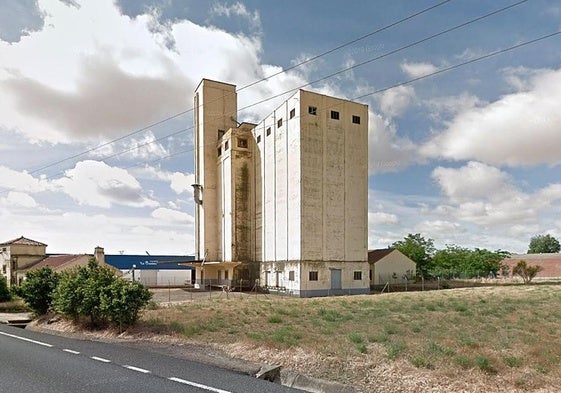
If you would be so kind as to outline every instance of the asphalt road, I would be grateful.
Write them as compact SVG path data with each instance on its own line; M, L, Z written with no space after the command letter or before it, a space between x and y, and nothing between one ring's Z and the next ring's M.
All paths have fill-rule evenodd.
M299 392L294 389L233 372L187 360L122 345L72 339L29 331L0 324L0 392L53 393L99 392L124 393L155 392L232 393Z

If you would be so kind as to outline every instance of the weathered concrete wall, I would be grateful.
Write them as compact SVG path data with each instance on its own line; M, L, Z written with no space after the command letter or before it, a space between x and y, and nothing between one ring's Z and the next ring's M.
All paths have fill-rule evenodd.
M207 250L207 260L216 261L220 259L220 242L219 229L221 221L218 215L219 209L217 190L218 173L216 163L218 134L219 130L226 131L230 128L237 126L237 97L234 85L204 79L197 88L195 94L195 156L196 166L195 181L203 186L202 198L204 204L196 206L195 216L196 220L196 237L198 258L203 258Z

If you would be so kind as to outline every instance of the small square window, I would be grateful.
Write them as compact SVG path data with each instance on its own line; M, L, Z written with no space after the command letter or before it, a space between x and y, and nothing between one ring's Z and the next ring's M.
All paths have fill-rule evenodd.
M238 147L241 148L246 148L248 147L248 143L247 139L243 138L238 138Z
M229 141L226 141L224 146L224 150L226 151L229 150Z
M222 138L225 133L225 131L224 130L220 130L219 128L218 133L218 139Z
M271 133L271 127L268 127L266 130L266 134L268 137Z
M310 271L309 274L309 281L318 281L318 271Z
M295 271L289 271L289 281L295 281Z
M352 123L356 124L360 124L360 116L354 115L352 117Z
M295 116L295 109L292 109L290 112L290 119L294 118Z
M277 122L277 128L278 128L282 127L283 121L283 120L281 117Z
M219 148L218 146L217 151L217 155L220 156L221 156L222 151L220 146Z
M337 111L331 111L331 119L338 120L339 120L339 112Z
M308 113L312 115L317 115L317 107L313 106L309 106L308 109Z
M354 271L354 280L362 280L362 271Z
M258 144L259 143L261 142L261 135L258 135L256 139Z

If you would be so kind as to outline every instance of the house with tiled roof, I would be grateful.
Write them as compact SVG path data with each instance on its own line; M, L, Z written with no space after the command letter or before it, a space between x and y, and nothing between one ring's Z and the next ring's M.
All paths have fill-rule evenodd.
M416 271L416 266L415 262L395 248L388 248L384 249L368 250L368 260L370 267L370 286L385 285L386 283L395 284L402 284L415 277Z
M529 266L538 265L542 267L542 270L536 275L535 279L561 279L561 253L540 253L536 254L515 254L506 259L501 262L509 268L509 275L512 276L512 268L521 260L525 260Z
M78 266L85 266L91 258L95 258L100 263L105 263L104 258L104 250L100 247L96 247L94 254L47 254L46 249L47 245L43 243L22 236L6 242L0 243L0 266L1 272L6 278L10 285L19 285L27 273L32 270L47 266L51 267L55 271L59 271L72 268Z

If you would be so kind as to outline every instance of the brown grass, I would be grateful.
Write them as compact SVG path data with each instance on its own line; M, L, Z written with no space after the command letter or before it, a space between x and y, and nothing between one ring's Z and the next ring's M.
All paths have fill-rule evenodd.
M178 336L194 342L212 344L238 357L279 364L311 376L352 384L361 391L506 391L561 391L561 286L551 285L461 289L381 295L303 299L254 296L200 300L171 307L145 311L139 329Z

